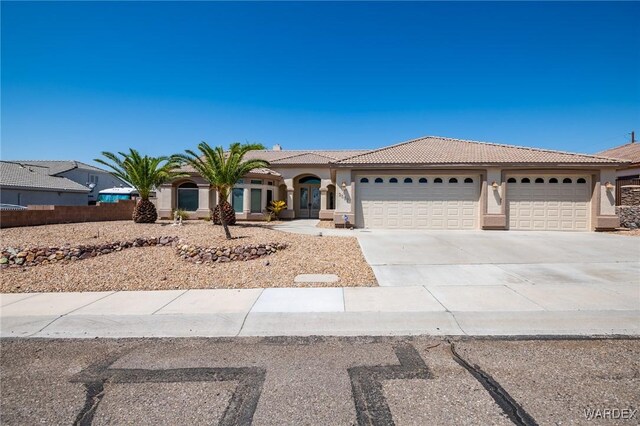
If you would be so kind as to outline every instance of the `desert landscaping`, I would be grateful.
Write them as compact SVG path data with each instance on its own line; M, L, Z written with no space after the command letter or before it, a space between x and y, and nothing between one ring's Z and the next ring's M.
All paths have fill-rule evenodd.
M251 288L313 286L376 286L375 276L363 256L356 238L298 235L271 229L270 225L249 223L230 227L234 239L226 241L222 227L203 221L189 221L181 226L174 226L168 221L160 221L154 224L137 224L130 221L115 221L49 225L2 229L0 235L3 262L1 292L49 292L225 288ZM300 274L336 274L340 279L333 283L295 283L294 278ZM19 255L23 259L14 264ZM40 261L36 264L39 253Z

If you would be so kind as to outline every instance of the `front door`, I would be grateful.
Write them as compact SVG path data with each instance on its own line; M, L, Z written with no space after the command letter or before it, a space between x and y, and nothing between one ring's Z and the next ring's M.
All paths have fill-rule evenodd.
M300 218L319 218L320 204L320 188L317 186L306 185L300 187L299 191L300 207Z

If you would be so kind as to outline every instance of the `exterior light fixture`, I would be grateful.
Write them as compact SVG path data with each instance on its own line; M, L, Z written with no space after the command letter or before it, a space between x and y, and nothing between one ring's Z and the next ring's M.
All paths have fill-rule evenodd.
M610 182L608 181L604 184L605 188L609 191L612 191L614 189L614 185Z
M346 190L347 185L345 181L344 180L341 184L341 187L343 191Z
M499 187L499 184L495 181L494 180L491 184L492 187L494 191L497 191Z

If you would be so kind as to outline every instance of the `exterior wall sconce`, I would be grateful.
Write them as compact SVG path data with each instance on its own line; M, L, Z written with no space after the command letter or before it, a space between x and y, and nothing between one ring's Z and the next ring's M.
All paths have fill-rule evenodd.
M342 181L341 186L341 188L343 191L346 190L347 185L345 181Z
M612 191L614 188L615 187L611 182L607 181L604 185L607 190L608 191Z
M494 191L497 191L499 187L499 184L495 181L494 180L491 184L492 187Z

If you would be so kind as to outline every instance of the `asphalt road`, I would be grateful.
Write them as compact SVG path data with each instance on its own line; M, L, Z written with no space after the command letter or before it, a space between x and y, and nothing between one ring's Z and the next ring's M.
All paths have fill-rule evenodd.
M290 338L63 340L9 339L1 340L1 425L65 424L133 424L137 425L182 424L328 425L531 424L638 424L640 403L640 339L578 340L450 340L426 338L362 338Z

